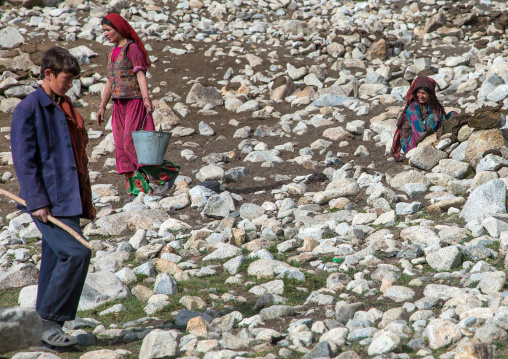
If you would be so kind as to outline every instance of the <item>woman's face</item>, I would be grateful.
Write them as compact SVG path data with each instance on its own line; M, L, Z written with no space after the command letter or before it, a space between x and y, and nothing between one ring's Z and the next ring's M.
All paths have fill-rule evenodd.
M102 25L103 31L104 31L104 35L108 40L110 43L114 43L117 44L121 41L122 37L119 32L110 26L108 25Z
M421 89L420 88L417 92L417 99L419 104L428 104L430 100L430 96L425 90Z

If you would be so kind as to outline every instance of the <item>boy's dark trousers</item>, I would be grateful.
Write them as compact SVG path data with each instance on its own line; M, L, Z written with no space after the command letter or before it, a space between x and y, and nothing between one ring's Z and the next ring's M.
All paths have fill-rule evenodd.
M87 274L91 256L91 251L80 243L71 235L59 227L49 222L44 223L34 218L34 222L42 234L42 255L38 286L36 310L41 318L59 322L74 320L77 310L81 294ZM82 234L79 224L79 216L57 218L80 234Z

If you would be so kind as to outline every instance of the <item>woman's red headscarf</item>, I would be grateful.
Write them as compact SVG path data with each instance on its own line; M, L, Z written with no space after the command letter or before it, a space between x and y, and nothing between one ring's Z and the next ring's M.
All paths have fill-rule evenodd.
M119 33L124 37L133 41L140 47L142 51L145 56L145 59L147 63L147 68L151 66L151 62L149 58L148 54L142 42L136 32L126 20L121 16L112 12L104 17L111 22Z
M409 89L406 96L406 104L403 111L399 117L397 124L397 128L393 139L391 151L392 155L396 161L401 161L400 157L401 147L400 141L401 135L401 129L403 124L406 119L406 110L413 101L417 101L414 95L415 90L422 87L428 88L435 95L436 81L426 76L419 76L414 80Z

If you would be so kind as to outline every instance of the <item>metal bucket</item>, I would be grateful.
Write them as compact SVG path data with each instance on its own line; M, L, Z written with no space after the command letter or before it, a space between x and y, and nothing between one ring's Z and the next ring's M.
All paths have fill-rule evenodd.
M160 126L158 131L145 131L143 130L131 132L137 157L139 164L148 165L162 165L172 134L173 133L162 131ZM144 128L144 124L146 119L146 115L145 117L141 128Z

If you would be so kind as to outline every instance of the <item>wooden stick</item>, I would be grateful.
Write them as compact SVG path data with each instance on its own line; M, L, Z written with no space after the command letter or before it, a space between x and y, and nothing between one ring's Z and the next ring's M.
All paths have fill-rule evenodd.
M77 240L86 247L91 250L93 249L89 242L85 239L73 229L62 222L51 215L48 215L48 220L54 224L61 228L73 236ZM7 191L0 189L0 193L20 204L26 207L26 204L24 200L18 197Z

